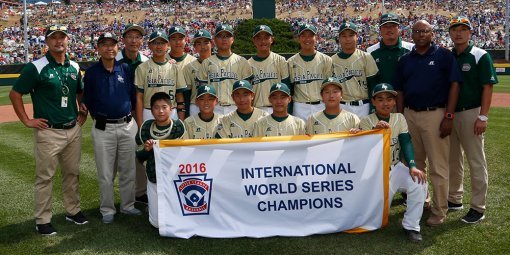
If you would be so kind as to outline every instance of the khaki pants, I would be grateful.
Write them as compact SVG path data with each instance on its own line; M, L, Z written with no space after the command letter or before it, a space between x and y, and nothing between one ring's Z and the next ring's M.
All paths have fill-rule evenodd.
M95 120L91 133L94 148L100 193L100 211L103 216L117 213L114 203L114 182L117 170L119 173L119 187L121 202L121 210L130 210L134 208L135 194L135 178L136 174L135 159L135 152L136 148L135 137L137 131L137 127L133 118L129 123L115 124L106 124L106 128L104 131L95 128Z
M450 158L449 193L448 200L454 203L462 203L463 193L464 162L463 151L464 150L470 168L471 190L472 190L471 207L482 214L485 210L486 198L488 186L488 174L486 160L484 150L484 135L474 135L474 124L480 112L480 107L477 108L455 113L454 130L451 137Z
M444 118L445 108L440 108L434 111L423 111L419 112L406 108L404 114L408 124L409 132L411 136L415 155L415 161L418 169L425 171L427 158L430 166L426 171L429 175L433 190L432 203L433 201L432 213L438 216L445 217L448 209L447 200L448 196L449 174L450 137L440 138L440 124Z
M42 130L34 129L34 149L36 168L35 193L35 207L34 216L37 224L45 224L51 222L52 214L51 208L52 202L52 196L53 180L56 170L57 164L60 164L62 175L62 187L64 208L67 215L74 215L80 211L79 178L79 169L81 146L81 127L77 124L74 128L65 130L63 129L46 129Z

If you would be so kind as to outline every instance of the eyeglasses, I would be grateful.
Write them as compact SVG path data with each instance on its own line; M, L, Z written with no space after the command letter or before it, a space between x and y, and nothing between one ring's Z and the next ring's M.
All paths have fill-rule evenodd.
M126 36L128 37L124 37L124 39L132 41L138 41L142 39L144 37L140 36Z
M427 29L419 30L414 30L413 28L412 33L417 34L427 34L431 32L431 30L425 30Z

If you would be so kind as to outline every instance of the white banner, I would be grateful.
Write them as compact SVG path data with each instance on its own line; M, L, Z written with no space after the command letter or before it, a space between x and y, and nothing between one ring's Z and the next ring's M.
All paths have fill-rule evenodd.
M342 133L325 135L206 140L163 140L154 147L156 161L159 225L160 236L187 238L194 236L215 237L219 238L232 237L305 236L345 231L350 232L361 232L375 230L387 224L388 206L389 154L389 131L373 130L354 135Z

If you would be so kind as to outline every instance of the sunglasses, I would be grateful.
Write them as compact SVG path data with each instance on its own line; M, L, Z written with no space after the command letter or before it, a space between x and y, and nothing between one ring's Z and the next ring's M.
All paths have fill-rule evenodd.
M450 23L450 24L461 23L470 23L468 19L466 18L454 18L456 19L452 19Z
M67 31L67 27L65 26L50 26L49 29L49 31Z

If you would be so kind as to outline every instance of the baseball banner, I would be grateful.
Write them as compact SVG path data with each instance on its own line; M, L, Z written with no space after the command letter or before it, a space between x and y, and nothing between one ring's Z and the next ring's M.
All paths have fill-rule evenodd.
M323 135L205 140L162 140L154 146L156 163L159 224L159 233L163 236L185 238L196 236L223 238L236 237L301 236L339 232L363 232L377 229L387 224L390 133L384 130L371 130L354 135L343 133Z

